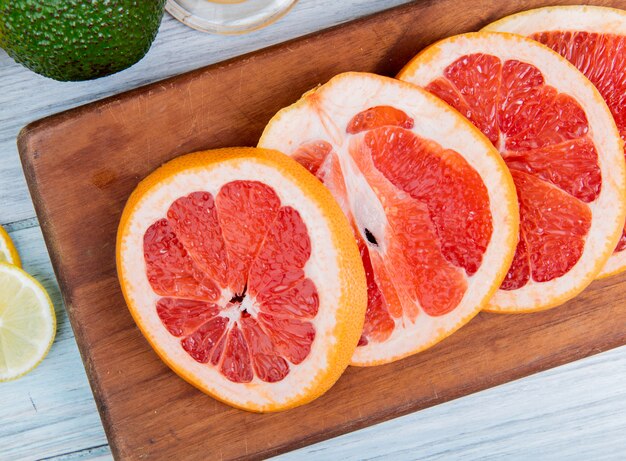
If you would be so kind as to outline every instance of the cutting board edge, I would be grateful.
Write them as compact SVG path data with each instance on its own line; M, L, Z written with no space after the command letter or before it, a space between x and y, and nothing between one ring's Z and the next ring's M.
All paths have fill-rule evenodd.
M57 248L56 242L50 232L44 232L41 225L44 242L50 258L55 276L58 282L65 309L69 319L72 330L76 339L76 343L92 394L114 459L121 459L117 450L117 437L113 430L113 423L110 418L108 408L102 393L100 378L95 371L89 349L85 344L82 324L76 319L72 308L73 302L69 285L63 274L62 268L62 259ZM41 127L45 128L54 118L68 117L81 106L31 123L24 127L20 132L17 139L18 150L30 195L39 221L47 222L48 213L45 208L39 192L33 160L36 160L30 154L29 145Z

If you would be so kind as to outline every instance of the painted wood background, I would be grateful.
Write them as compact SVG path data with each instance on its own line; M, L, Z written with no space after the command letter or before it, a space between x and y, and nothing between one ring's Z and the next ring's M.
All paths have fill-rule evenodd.
M59 322L57 337L49 356L38 369L18 381L0 384L0 460L105 460L111 457L65 312L24 180L15 145L16 134L26 123L50 114L154 81L292 38L405 2L400 0L301 0L291 13L271 27L248 35L227 37L205 35L187 28L166 15L154 45L144 60L127 71L94 82L58 83L30 73L0 51L0 223L6 227L17 244L26 268L45 285L53 297ZM626 346L562 367L284 455L279 459L451 459L622 459L626 446Z

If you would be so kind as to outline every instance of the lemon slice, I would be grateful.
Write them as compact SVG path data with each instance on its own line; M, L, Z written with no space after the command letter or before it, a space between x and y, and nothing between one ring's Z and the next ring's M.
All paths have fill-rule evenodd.
M5 262L21 267L21 262L17 251L9 235L1 225L0 227L0 262Z
M0 263L0 382L14 379L30 371L38 365L48 352L55 336L56 320L53 305L47 293L39 283L20 268L6 263Z

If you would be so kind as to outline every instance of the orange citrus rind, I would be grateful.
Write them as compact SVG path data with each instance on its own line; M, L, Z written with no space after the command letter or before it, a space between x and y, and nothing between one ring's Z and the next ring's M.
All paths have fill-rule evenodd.
M226 148L185 155L167 163L145 178L130 196L119 223L116 251L117 266L121 287L129 309L139 328L160 358L178 375L202 391L227 404L253 412L268 412L288 409L308 402L320 396L334 384L349 363L361 331L366 304L365 278L358 251L346 219L328 191L309 173L295 161L275 151L252 148ZM198 190L214 192L229 180L247 180L260 181L273 188L284 203L297 209L308 228L313 253L305 268L307 275L317 284L320 300L319 311L315 319L316 336L309 355L301 364L293 367L284 380L273 383L262 382L256 377L249 383L232 383L209 365L196 362L180 346L179 342L164 329L155 311L155 303L158 297L151 289L146 276L142 250L142 239L147 227L165 214L171 203L177 198Z

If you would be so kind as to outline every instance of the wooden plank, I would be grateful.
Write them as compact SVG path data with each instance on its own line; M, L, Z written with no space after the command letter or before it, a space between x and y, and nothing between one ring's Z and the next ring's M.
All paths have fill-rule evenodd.
M253 144L265 121L274 111L314 84L343 69L370 70L391 74L419 48L439 36L471 29L514 8L498 2L480 2L493 8L487 13L470 0L462 16L444 15L441 11L452 11L456 2L445 0L435 3L420 3L369 20L168 81L49 119L30 127L21 140L21 151L39 214L43 218L48 243L114 453L128 459L158 455L202 459L209 453L227 458L273 454L479 390L624 343L626 314L618 305L624 301L626 276L600 282L566 307L533 316L509 317L481 314L471 324L432 350L395 364L369 369L350 369L330 393L306 407L275 415L253 415L230 409L193 390L170 373L145 344L135 328L119 294L113 263L113 244L116 225L123 202L140 177L168 158L198 148L235 144ZM258 85L246 85L250 76L257 76ZM90 232L84 232L85 216L90 217ZM60 187L71 177L73 188ZM424 22L415 28L416 17ZM361 389L356 399L354 389Z

